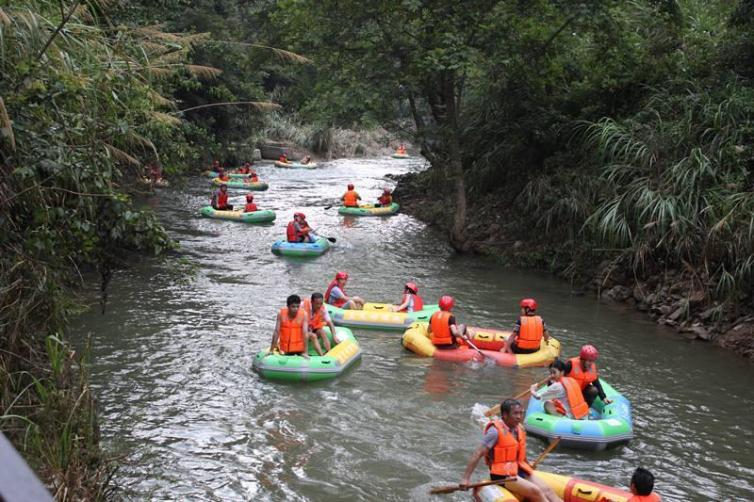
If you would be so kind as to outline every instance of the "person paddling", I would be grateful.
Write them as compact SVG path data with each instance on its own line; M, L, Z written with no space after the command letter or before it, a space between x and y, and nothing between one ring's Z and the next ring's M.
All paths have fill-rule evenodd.
M270 352L277 350L283 354L292 355L300 355L305 358L309 358L306 348L309 318L304 309L300 309L301 301L300 297L294 294L289 296L286 301L286 307L281 309L277 315L276 322L270 347Z
M248 213L249 212L254 212L258 211L258 207L257 206L254 202L254 198L253 194L247 194L246 197L246 203L244 208L244 212Z
M526 298L521 300L520 305L520 316L516 323L512 333L508 338L505 345L500 352L504 352L518 354L527 354L536 352L540 350L542 337L545 341L549 341L549 334L542 318L536 314L537 306L536 300L532 298Z
M589 407L584 399L578 384L573 378L564 376L565 363L559 359L555 359L549 368L550 376L550 383L539 391L536 384L531 386L531 394L534 399L545 400L544 407L546 414L564 416L577 420L588 419Z
M358 207L359 205L358 201L362 199L360 196L354 189L354 184L347 184L347 191L342 195L341 199L345 207Z
M233 210L233 205L229 204L228 201L227 185L223 183L219 188L213 195L211 199L211 205L215 210L228 211Z
M407 282L404 287L404 291L401 304L395 306L391 306L391 310L395 312L415 312L423 310L424 307L422 298L418 294L419 289L415 282Z
M455 348L459 345L465 345L464 341L467 337L467 327L463 324L458 324L455 316L452 312L454 305L454 297L445 295L439 299L439 306L440 310L432 314L429 323L429 327L430 341L439 348Z
M613 401L607 398L599 380L598 370L595 362L599 356L598 350L592 345L587 344L582 346L578 357L572 358L566 362L565 375L575 379L578 383L587 404L591 406L598 395L604 404L609 404Z
M311 294L310 299L304 300L303 307L309 317L309 323L308 327L309 333L309 337L312 341L316 351L321 357L325 353L331 351L331 343L324 328L326 324L334 338L335 332L335 327L324 305L324 296L319 292ZM325 350L323 352L318 339L321 338Z
M518 400L506 399L500 404L501 420L494 419L487 424L481 444L471 456L460 483L461 487L467 487L470 483L470 478L480 460L484 458L490 470L490 478L494 480L509 477L517 478L502 485L520 499L525 499L530 502L563 502L544 481L540 479L526 460L526 432L521 425L524 415L523 405Z
M335 278L329 284L324 296L327 304L332 305L339 308L357 310L362 310L364 306L364 300L357 296L350 297L346 295L345 288L346 283L349 277L349 273L340 271L336 273Z

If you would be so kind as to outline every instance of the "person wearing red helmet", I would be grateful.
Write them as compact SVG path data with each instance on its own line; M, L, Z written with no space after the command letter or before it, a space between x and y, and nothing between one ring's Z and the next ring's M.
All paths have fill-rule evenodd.
M288 163L288 158L286 153L284 151L279 157L278 161L282 163Z
M358 207L359 205L358 201L362 199L360 196L355 190L353 184L348 184L346 192L342 195L341 199L345 207Z
M345 289L345 285L349 277L348 273L340 271L336 274L334 279L329 284L324 296L326 304L345 309L362 310L364 306L364 300L357 296L350 297L346 295Z
M258 207L256 205L253 201L254 200L253 196L254 195L250 193L246 195L246 204L244 208L244 212L253 212L258 211Z
M216 210L229 211L233 211L233 205L229 204L228 201L227 185L223 183L219 188L212 196L211 200L211 204L212 208Z
M565 375L574 379L577 381L581 389L585 400L590 407L594 401L598 395L604 404L609 404L613 401L607 398L599 380L597 367L595 362L599 355L598 350L592 345L587 344L582 347L578 357L571 358L566 362Z
M504 352L518 354L525 354L537 352L540 348L542 339L549 342L549 334L544 322L540 316L536 315L537 303L533 298L526 298L520 301L520 316L513 330L513 333L507 338L505 346L500 350Z
M384 207L392 205L392 195L390 189L386 187L383 191L382 195L378 199L378 203L375 205L378 207Z
M460 345L465 345L462 341L468 337L466 325L457 323L455 315L451 312L454 306L454 300L452 296L445 295L440 298L439 303L440 310L436 312L430 317L429 328L430 339L433 344L439 348L454 348Z
M397 312L415 312L423 310L423 299L418 294L418 286L413 282L407 282L404 287L404 294L400 305L391 307L391 310Z
M296 243L307 242L311 243L315 242L317 237L309 226L303 213L298 212L294 214L294 219L287 224L286 234L288 242Z

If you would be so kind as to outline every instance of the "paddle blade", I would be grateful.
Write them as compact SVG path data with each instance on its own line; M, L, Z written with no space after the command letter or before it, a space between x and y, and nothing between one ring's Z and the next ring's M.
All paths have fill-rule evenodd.
M337 241L337 239L333 237L326 237L327 240L332 243L336 243Z
M332 208L333 207L331 204L330 206L326 206L325 205L324 210L328 210Z
M458 485L452 485L450 486L438 487L430 489L430 494L446 494L461 490L462 488Z

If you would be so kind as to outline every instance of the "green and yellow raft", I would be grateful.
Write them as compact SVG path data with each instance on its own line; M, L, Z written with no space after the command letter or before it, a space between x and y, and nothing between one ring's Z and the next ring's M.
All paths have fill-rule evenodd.
M244 222L245 223L265 223L274 221L276 217L275 211L269 210L262 210L251 212L245 212L242 210L217 210L208 205L200 209L200 214L205 217L210 218Z
M393 312L389 309L395 305L380 303L366 303L363 310L342 309L326 303L326 307L334 324L338 326L345 326L353 328L366 328L397 331L404 331L416 321L428 322L432 314L439 309L438 305L425 305L423 310L409 313L403 312Z
M311 343L308 343L308 359L298 355L287 355L276 353L270 353L268 348L256 354L253 363L253 369L264 378L278 381L301 382L312 382L333 379L339 376L361 358L361 350L356 339L349 328L338 327L334 336L330 333L329 328L325 327L332 345L332 349L322 356L318 356Z
M408 154L403 154L395 153L391 155L392 158L397 159L406 159L410 157Z
M256 182L249 182L234 180L227 181L223 181L218 178L214 178L212 181L212 185L220 185L225 184L229 188L236 188L249 190L254 191L263 191L268 189L269 187L267 183L262 181Z
M388 216L397 213L400 207L397 203L394 202L387 206L376 206L373 204L366 204L355 207L347 207L343 206L339 207L338 211L340 215L361 216Z
M276 167L283 168L294 168L313 169L318 167L317 163L311 162L305 164L294 162L287 162L275 161L274 164Z

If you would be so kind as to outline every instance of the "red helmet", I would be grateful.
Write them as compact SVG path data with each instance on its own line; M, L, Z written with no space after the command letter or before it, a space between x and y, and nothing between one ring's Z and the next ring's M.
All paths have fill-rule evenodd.
M596 361L599 355L598 350L592 345L584 345L581 349L579 354L580 358L589 361Z
M408 282L405 284L405 288L410 290L415 294L419 293L418 292L418 286L413 282Z
M342 279L346 280L349 278L349 274L348 273L343 271L338 271L335 276L335 280L339 280Z
M439 306L441 310L445 311L449 311L453 308L454 304L454 298L451 296L445 295L440 298L439 302Z
M348 190L352 190L354 189L354 185L352 184L348 184L347 187Z
M294 212L294 217L299 217L303 219L307 218L306 217L305 214L300 212L296 212L295 214Z
M246 200L248 201L252 201L253 199L253 194L246 194Z
M532 311L536 311L537 307L537 303L535 299L531 298L526 298L521 300L520 305L521 308L527 309Z

